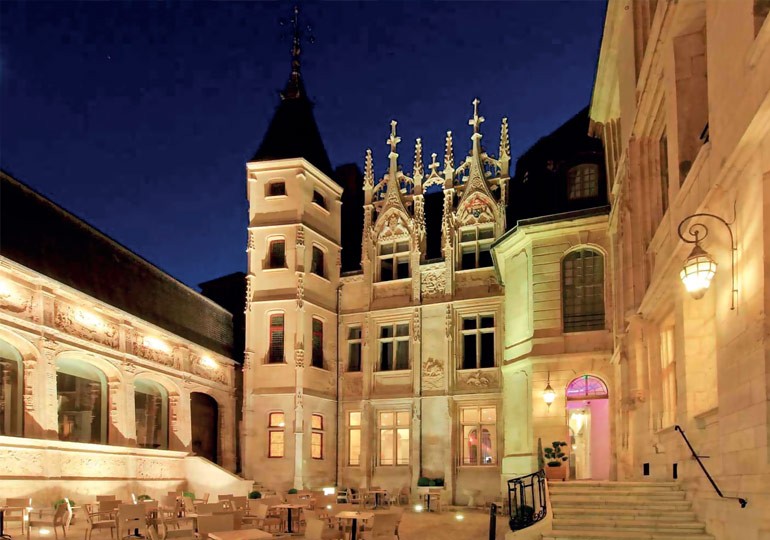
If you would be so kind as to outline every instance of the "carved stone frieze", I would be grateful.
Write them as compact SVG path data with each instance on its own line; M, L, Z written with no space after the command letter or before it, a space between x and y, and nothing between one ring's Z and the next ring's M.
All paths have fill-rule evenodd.
M462 372L458 372L457 379L457 387L463 389L478 389L495 388L499 386L499 373L495 370L474 370L476 371Z
M438 390L442 388L444 384L444 362L441 360L430 356L423 365L422 371L423 379L423 388L426 390Z
M421 272L421 297L428 299L442 296L445 294L446 286L446 273L445 268L441 267Z
M197 355L191 353L190 358L190 362L193 374L197 375L203 378L222 384L227 385L229 380L226 366L218 364L215 366L204 364L203 359Z
M109 347L115 348L119 347L119 326L101 318L95 318L89 322L85 322L78 318L76 308L70 305L57 300L54 304L55 317L54 315L54 323L57 328L73 336L83 339L96 342Z
M6 311L25 318L33 318L34 296L32 291L25 288L15 286L12 288L0 288L0 310Z
M175 367L175 360L172 352L168 352L152 347L147 346L143 340L137 339L134 343L134 354L145 359L171 367Z

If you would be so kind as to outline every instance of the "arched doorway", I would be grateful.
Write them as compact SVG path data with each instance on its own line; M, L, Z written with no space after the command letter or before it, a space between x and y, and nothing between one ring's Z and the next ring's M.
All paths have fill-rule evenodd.
M84 443L107 444L107 378L101 370L86 362L75 358L61 358L56 363L57 377L58 427L59 440Z
M576 479L584 479L605 480L610 478L610 448L609 405L607 385L599 378L591 375L582 375L569 383L566 390L567 415L570 438L571 457L570 462L570 477Z
M145 448L168 449L168 392L161 384L147 379L137 378L135 382L135 413L137 445Z
M194 453L215 463L219 464L219 414L217 401L207 394L192 391L191 396L192 449Z
M14 347L0 338L0 435L11 436L22 436L22 430L22 379L23 369L21 353Z

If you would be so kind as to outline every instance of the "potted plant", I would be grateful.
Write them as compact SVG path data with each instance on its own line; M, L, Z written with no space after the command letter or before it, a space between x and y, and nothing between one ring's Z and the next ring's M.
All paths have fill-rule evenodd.
M546 463L545 473L548 480L565 480L567 467L562 465L562 463L567 461L568 457L561 449L567 445L567 442L553 441L552 446L544 448L544 456Z
M429 478L425 477L420 477L417 482L417 486L420 487L425 487L430 486L430 484L431 480Z
M287 493L290 494L297 494L298 492L299 491L295 488L290 488Z
M254 490L249 493L248 496L249 499L260 499L263 497L262 496L261 492Z
M137 498L138 501L151 501L152 499L149 495L145 494L141 494L143 495L139 495Z

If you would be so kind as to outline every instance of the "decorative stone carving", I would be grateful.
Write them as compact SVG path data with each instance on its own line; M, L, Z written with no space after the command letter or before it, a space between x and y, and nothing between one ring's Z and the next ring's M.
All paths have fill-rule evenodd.
M453 326L452 315L452 310L451 305L447 305L445 313L445 333L446 337L450 342L452 339L452 330Z
M108 402L110 422L113 426L119 426L119 417L118 419L119 409L118 404L120 396L121 382L117 380L108 380Z
M469 372L458 372L457 384L460 389L479 389L494 388L499 386L499 374L494 370L477 370Z
M192 353L190 356L191 366L193 374L197 375L205 379L213 381L224 385L228 385L228 380L227 367L219 364L215 366L204 365L201 357Z
M179 416L180 408L180 397L178 394L169 395L169 418L170 428L173 433L178 433L181 427L181 424Z
M252 368L253 364L254 353L251 351L245 351L244 354L244 362L243 369L245 370L249 370Z
M423 368L422 372L423 378L423 388L426 390L438 390L442 388L444 383L444 362L434 357L429 357L427 361L423 363Z
M302 343L298 344L295 350L295 364L297 368L304 368L304 347Z
M247 252L255 249L255 235L254 231L249 230L248 233L247 248Z
M54 319L55 326L65 332L76 337L96 342L109 347L118 349L119 345L119 330L118 326L103 319L94 320L93 324L86 324L78 320L76 313L76 308L68 304L58 301L53 303L55 312Z
M143 340L137 339L134 343L134 352L137 356L171 367L175 367L175 361L171 352L168 352L147 346Z
M25 288L15 286L12 288L6 288L0 289L0 310L7 311L26 318L32 318L33 314L33 293Z
M304 247L305 243L304 234L304 227L300 225L300 226L297 227L296 234L296 246L299 247Z
M24 378L24 393L23 395L24 409L29 412L33 412L35 408L34 405L34 383L33 385L35 369L37 362L35 358L26 358L23 360Z
M446 273L443 267L421 272L421 296L426 299L443 296L446 288Z
M131 373L131 374L136 373L137 369L137 364L136 366L135 362L128 358L124 358L122 361L122 368L124 372Z
M420 309L416 307L414 310L412 323L413 329L412 337L414 342L420 341L421 337L421 324Z
M246 295L245 312L250 312L252 308L252 302L251 302L253 295L253 284L252 280L256 277L251 273L246 276Z
M298 309L302 309L304 305L304 272L297 272L297 305Z

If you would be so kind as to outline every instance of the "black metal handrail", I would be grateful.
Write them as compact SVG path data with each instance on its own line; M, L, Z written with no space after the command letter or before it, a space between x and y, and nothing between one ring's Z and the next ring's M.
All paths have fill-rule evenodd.
M742 508L745 508L747 504L747 500L739 497L731 497L725 496L719 488L716 483L707 470L701 459L701 457L707 458L708 456L699 456L694 449L682 429L679 425L675 425L675 430L680 433L686 444L705 475L720 498L737 500Z
M546 517L547 511L545 471L542 469L534 473L508 480L508 498L509 526L512 531L520 530L530 526Z

